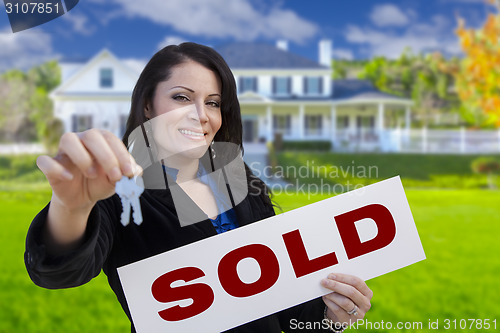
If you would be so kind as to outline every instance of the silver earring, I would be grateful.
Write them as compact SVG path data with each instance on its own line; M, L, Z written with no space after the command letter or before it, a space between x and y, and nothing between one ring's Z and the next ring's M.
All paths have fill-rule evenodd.
M212 157L212 159L215 159L216 157L216 153L214 147L214 141L211 142L211 148L210 146Z

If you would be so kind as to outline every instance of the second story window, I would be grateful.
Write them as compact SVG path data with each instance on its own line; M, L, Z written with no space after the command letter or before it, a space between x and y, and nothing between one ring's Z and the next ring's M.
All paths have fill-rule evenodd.
M321 77L304 77L304 94L307 95L315 95L322 94L323 86L322 88L323 82L323 78Z
M109 88L113 87L113 70L110 68L101 68L100 71L100 87L103 88Z
M291 92L291 78L289 77L274 77L272 82L273 86L273 94L276 95L289 95Z
M257 78L255 77L240 77L239 82L239 92L242 93L249 91L257 92Z

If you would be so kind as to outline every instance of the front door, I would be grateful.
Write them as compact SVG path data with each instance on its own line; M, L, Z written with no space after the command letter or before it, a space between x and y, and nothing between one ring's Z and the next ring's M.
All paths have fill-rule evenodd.
M256 125L256 121L252 119L243 119L243 141L246 142L254 142L255 140Z

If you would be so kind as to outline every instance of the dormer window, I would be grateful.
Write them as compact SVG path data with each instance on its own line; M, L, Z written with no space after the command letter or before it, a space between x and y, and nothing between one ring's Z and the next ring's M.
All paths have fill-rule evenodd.
M304 80L304 94L307 95L318 95L322 94L322 91L323 87L322 86L323 82L322 77L305 77Z
M273 80L273 94L276 95L290 95L291 91L291 78L289 77L274 77Z
M113 87L113 70L110 68L101 68L100 71L100 87L103 88L109 88Z
M257 92L257 78L255 77L240 77L239 84L239 92L242 93L249 91L256 92Z

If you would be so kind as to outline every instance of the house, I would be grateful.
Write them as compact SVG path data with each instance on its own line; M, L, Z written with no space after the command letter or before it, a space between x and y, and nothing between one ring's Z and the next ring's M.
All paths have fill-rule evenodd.
M226 59L236 79L241 109L245 144L272 141L276 135L281 135L283 139L297 141L308 140L331 141L333 150L394 150L394 133L400 133L399 129L402 125L409 131L412 101L378 91L368 81L354 80L332 80L331 55L331 41L323 40L319 42L319 58L317 62L289 52L287 41L278 41L276 46L263 43L231 43L214 48ZM123 134L130 105L130 96L141 69L133 69L107 50L103 50L86 63L61 62L62 82L51 94L54 104L55 116L62 120L66 131L80 131L93 127L106 129L119 136Z

